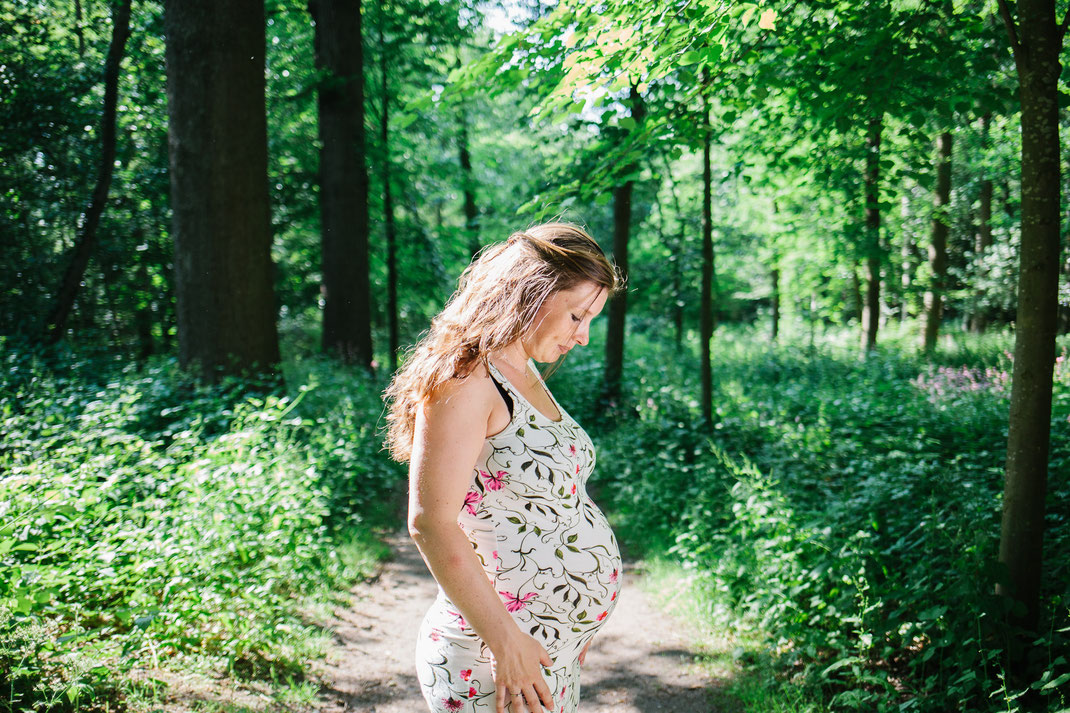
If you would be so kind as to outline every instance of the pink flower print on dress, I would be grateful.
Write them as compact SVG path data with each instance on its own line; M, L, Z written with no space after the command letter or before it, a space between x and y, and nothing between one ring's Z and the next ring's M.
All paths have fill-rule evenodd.
M577 453L576 448L574 444L569 445L570 455L574 457Z
M618 569L614 569L610 576L610 581L614 583L618 582Z
M574 494L576 493L577 489L576 485L574 482L571 487L571 493Z
M468 692L468 696L469 698L473 698L477 696L478 694L477 690L473 687L470 687Z
M431 641L439 641L441 637L441 632L437 629L432 629L430 636Z
M580 470L580 465L577 463L575 467L575 473L578 474L579 474Z
M475 516L477 514L475 507L482 499L482 495L475 491L469 490L466 495L464 506L471 515Z
M533 592L526 594L522 597L503 591L499 591L499 594L504 596L507 611L511 613L522 610L531 599L537 597L537 593Z
M507 475L507 471L499 470L493 475L485 471L480 470L480 476L483 478L485 486L487 490L494 491L500 490L503 486L504 477Z
M597 621L601 621L605 619L608 615L608 611L603 611L602 613L598 615L596 619Z
M617 593L615 590L612 594L611 599L611 601L614 601L617 595Z
M461 670L460 675L463 681L469 681L471 677L472 673L472 669L464 669L466 670Z
M451 696L443 701L447 710L452 711L458 711L462 710L463 706L463 702L459 700L455 699Z

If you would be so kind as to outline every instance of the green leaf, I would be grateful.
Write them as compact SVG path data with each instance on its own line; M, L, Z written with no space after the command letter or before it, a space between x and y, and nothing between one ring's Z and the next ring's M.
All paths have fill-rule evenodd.
M702 55L699 51L691 50L684 53L679 59L677 63L682 66L694 64L702 60Z

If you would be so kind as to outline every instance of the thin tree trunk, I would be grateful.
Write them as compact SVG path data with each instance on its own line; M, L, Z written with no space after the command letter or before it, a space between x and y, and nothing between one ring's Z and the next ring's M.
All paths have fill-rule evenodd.
M991 222L994 185L990 177L985 175L980 183L979 208L979 223L975 251L975 258L977 262L979 276L984 278L987 272L984 268L984 256L993 243ZM984 304L985 293L984 288L979 288L976 292L974 300L974 308L971 320L971 330L978 334L983 334L987 330L988 312ZM981 119L982 135L982 149L987 151L989 143L989 134L990 114L986 113Z
M473 257L479 252L481 245L479 237L478 212L475 197L475 184L470 153L468 123L463 105L459 110L459 160L462 171L462 178L463 206L465 218L465 231L468 241L469 251Z
M913 253L911 236L907 234L902 236L900 255L900 263L901 275L900 280L901 298L898 316L901 323L909 317L910 299L914 270L912 258ZM901 214L905 224L910 216L910 204L909 197L904 194L901 199Z
M1021 108L1022 186L1021 246L1009 430L999 556L1009 574L1006 584L997 591L1014 599L1021 606L1011 620L1027 632L1017 639L1024 645L1012 658L1012 671L1021 673L1027 657L1025 652L1040 621L1040 591L1045 504L1047 485L1060 245L1060 159L1058 93L1062 31L1056 23L1054 0L1018 0L1018 23L1012 19L1005 0L998 2L1010 37L1018 73Z
M138 253L136 273L136 285L139 294L134 316L138 345L137 359L142 362L155 353L155 345L152 333L153 315L152 304L153 287L148 272L147 250ZM139 246L144 239L144 229L140 225L135 229L134 236L136 242Z
M771 319L771 342L775 344L777 342L779 331L780 309L780 268L774 267L771 271L772 294L771 295L772 302Z
M623 354L627 305L627 289L623 289L610 301L607 325L605 383L605 399L615 405L621 394L621 383L623 367ZM613 189L613 259L627 286L628 265L628 242L630 230L631 204L634 183L630 180Z
M383 207L387 249L388 313L388 334L391 374L397 370L397 357L399 346L397 280L396 231L391 182L391 164L389 144L389 95L387 65L387 48L383 32L384 8L380 1L380 15L378 29L378 37L380 49L379 64L381 87L380 137L382 157Z
M221 372L240 373L250 370L276 376L279 353L271 255L271 229L267 171L267 133L265 109L265 4L256 0L167 0L165 18L172 222L174 246L175 298L180 363L187 368L197 368L210 380Z
M55 304L45 323L47 342L57 342L66 331L67 321L76 298L87 266L96 245L99 223L107 203L114 167L116 148L117 99L120 67L125 53L125 45L130 34L131 0L123 0L116 9L113 19L112 37L104 69L104 102L100 128L101 142L101 152L96 181L69 264L58 290Z
M851 312L848 319L857 319L861 322L864 309L860 278L858 274L858 268L857 263L852 262L850 273L850 286Z
M863 329L865 350L869 351L875 348L879 329L881 266L879 192L881 136L883 125L883 114L869 119L866 143L866 164L864 177L865 191L865 251L868 282L867 286L865 307L863 313Z
M606 348L606 363L604 379L604 398L608 403L616 404L621 396L621 388L627 306L627 290L623 290L610 301L607 327ZM613 256L614 261L627 285L628 265L628 242L630 233L631 205L634 183L631 179L613 189L613 219L614 223ZM634 87L630 91L631 115L638 125L645 114L642 98Z
M309 10L315 23L316 67L327 75L318 90L320 150L320 199L324 305L322 343L323 350L336 355L343 361L372 369L371 300L369 265L369 230L368 175L366 157L361 0L309 0Z
M75 20L74 26L76 37L79 57L84 57L85 51L85 45L83 25L83 14L81 0L74 0Z
M708 86L708 73L703 72L702 115L703 141L703 192L702 215L702 260L700 324L700 332L701 360L700 365L702 412L703 421L708 426L713 423L713 409L711 347L714 325L713 304L714 297L712 288L714 259L712 237L712 180L711 157L711 128L709 118L709 102L706 93Z
M929 352L935 348L943 313L943 296L946 289L947 279L948 208L950 203L952 135L946 131L940 135L937 144L937 176L934 198L934 211L931 228L931 239L928 251L929 262L931 270L931 283L924 296L925 322L923 337L923 350Z
M682 293L683 269L683 259L685 244L685 221L669 160L664 155L666 175L669 180L670 192L679 227L675 243L675 256L673 268L673 292L674 302L673 309L675 333L675 347L677 352L682 351L683 341L684 319L684 302Z

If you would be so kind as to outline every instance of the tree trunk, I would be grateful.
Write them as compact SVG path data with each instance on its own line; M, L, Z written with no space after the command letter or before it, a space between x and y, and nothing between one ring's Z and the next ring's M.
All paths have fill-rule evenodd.
M371 300L369 265L369 217L366 157L361 0L309 0L308 6L315 25L316 68L326 75L318 89L320 152L320 188L323 315L322 349L346 362L372 369Z
M114 167L116 152L116 114L120 66L125 52L125 45L130 34L131 0L123 0L116 9L113 19L112 36L104 69L104 102L100 128L101 152L96 181L68 266L58 290L55 305L46 320L45 328L48 342L55 342L62 338L87 266L96 245L99 223L107 203Z
M851 312L848 319L859 319L861 321L864 310L860 279L859 279L857 263L852 262L850 273L850 286Z
M677 352L681 352L683 345L684 317L684 303L682 291L686 225L670 163L667 157L662 156L665 160L665 167L666 175L669 181L670 192L679 227L675 242L675 258L673 262L673 293L674 303L673 308L675 335L675 347Z
M627 289L620 292L610 301L606 342L606 363L604 379L604 398L607 403L616 404L621 396L621 388L627 305ZM629 180L613 189L613 259L627 285L628 266L628 242L630 233L631 205L634 182ZM638 125L645 114L642 98L634 87L630 91L631 115Z
M708 86L708 74L704 71L703 75L702 114L703 140L703 192L702 215L702 257L700 329L701 362L700 362L702 414L703 421L708 426L713 423L713 409L711 347L714 325L713 304L714 297L712 288L714 259L712 237L712 186L711 153L711 128L709 118L709 103L705 91Z
M475 187L469 145L469 137L467 117L463 105L459 110L459 121L460 125L459 138L459 160L462 171L463 204L465 219L465 232L467 237L470 254L474 257L480 250L481 244L479 236L478 213L475 197Z
M142 362L155 353L155 346L152 333L153 317L152 304L153 287L148 271L148 261L146 252L140 252L138 256L136 272L136 284L139 295L134 317L138 343L138 350L137 359ZM139 226L135 231L134 237L139 245L144 238L144 229Z
M771 320L771 342L775 344L778 340L780 312L780 270L775 266L771 271L772 292L771 297L772 301Z
M946 289L947 279L948 208L950 203L952 136L947 130L939 136L937 155L937 177L934 198L934 210L931 228L931 240L928 251L929 262L931 270L931 283L924 296L925 323L923 337L923 351L930 352L935 348L942 318L943 304L943 296Z
M1062 35L1056 21L1054 0L1019 0L1017 28L1004 1L999 4L1010 35L1018 73L1021 108L1022 186L1020 269L1005 484L1003 499L999 559L1007 567L1008 579L998 590L1018 603L1011 621L1028 632L1036 632L1040 618L1040 588L1049 448L1060 245L1060 160L1058 94ZM1023 650L1016 658L1011 670L1019 669L1026 658ZM1028 648L1033 637L1026 632L1019 640Z
M983 264L984 255L992 244L992 227L991 223L994 186L990 177L985 175L980 183L979 210L979 223L975 249L975 258L978 264L978 272L982 278L987 274ZM975 305L971 320L971 330L978 334L983 334L987 330L988 312L984 305L985 289L979 288L975 296ZM989 142L989 132L990 114L986 113L982 118L982 149L987 150Z
M378 30L378 37L380 49L379 64L381 88L380 136L382 159L383 206L387 249L388 313L388 334L391 374L397 370L397 356L399 348L396 241L396 231L391 182L391 163L389 145L389 94L387 64L387 50L383 29L383 3L380 1L380 14Z
M267 169L267 137L265 107L265 30L264 3L253 0L167 0L165 18L172 222L174 245L175 293L180 364L198 369L211 380L221 372L274 371L279 359L271 253L271 232Z
M880 283L881 277L879 189L881 136L883 125L883 114L869 119L866 143L866 164L864 177L865 193L865 250L868 282L863 317L864 350L869 351L875 348L878 334L880 310Z
M627 289L623 289L610 300L607 325L605 381L605 399L614 405L620 397L623 366L623 354L627 305ZM613 260L627 284L628 266L628 242L630 230L631 204L634 183L630 180L613 189Z
M83 16L81 0L74 0L75 19L74 26L76 37L79 57L84 57L85 51L85 45L83 25ZM129 12L130 3L128 1L126 5Z
M898 316L901 323L909 317L910 307L910 300L914 269L912 258L913 248L910 234L904 234L901 241L900 258L900 264L901 274L900 279L901 297ZM908 195L902 195L900 204L902 220L906 223L910 216L910 203Z

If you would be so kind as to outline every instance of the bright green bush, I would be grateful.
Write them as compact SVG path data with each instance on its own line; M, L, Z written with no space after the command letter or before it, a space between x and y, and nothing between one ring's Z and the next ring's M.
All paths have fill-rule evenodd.
M189 654L210 657L242 675L300 675L309 659L310 626L297 613L308 596L343 588L361 573L339 557L339 544L353 537L353 528L396 492L400 470L379 457L378 464L366 459L379 448L372 430L354 426L376 421L368 404L380 387L367 377L346 377L351 394L362 389L373 396L315 414L301 403L305 388L294 399L265 392L261 385L231 379L213 387L193 385L169 360L139 368L45 361L11 343L5 345L0 397L0 425L5 437L0 459L0 708L73 708L112 693L115 672ZM360 459L363 467L350 471L347 466Z

